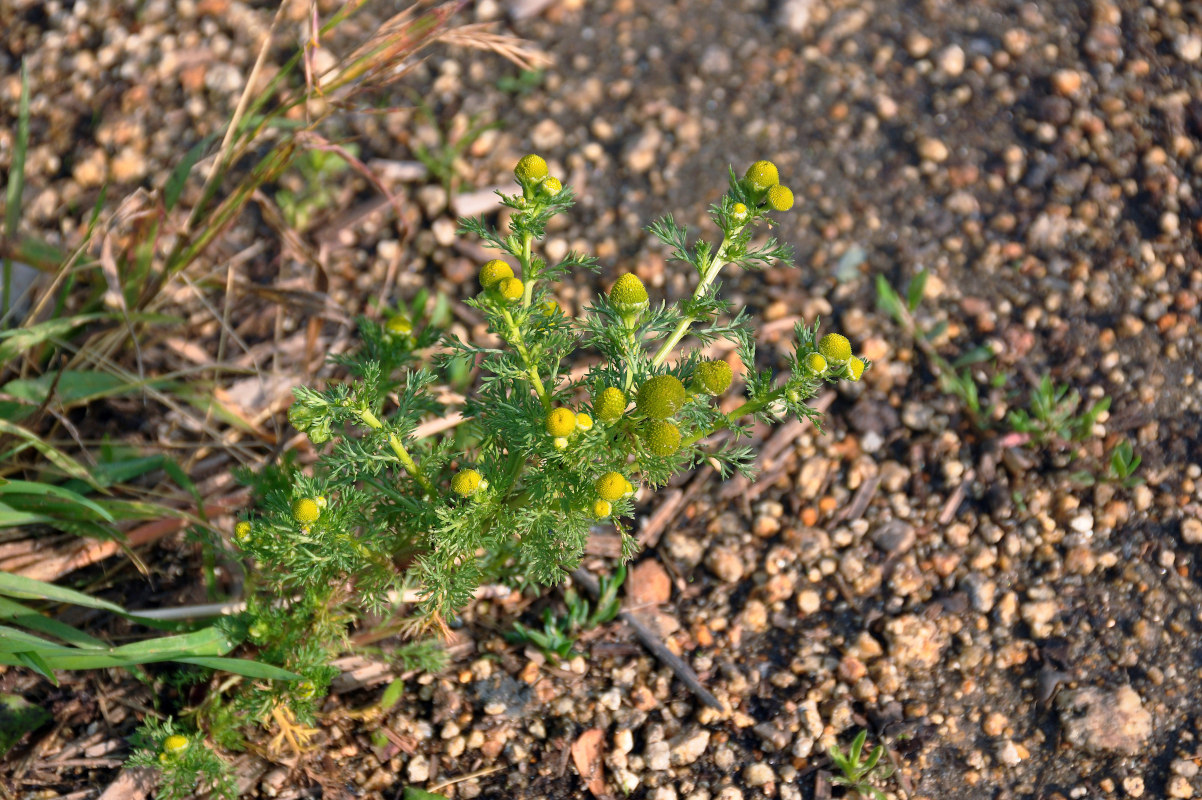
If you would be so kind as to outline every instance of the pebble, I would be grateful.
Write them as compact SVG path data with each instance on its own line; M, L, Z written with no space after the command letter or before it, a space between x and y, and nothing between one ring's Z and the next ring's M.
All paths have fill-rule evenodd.
M873 543L884 552L893 555L903 554L912 548L916 540L916 533L913 526L903 521L894 519L887 522L874 530L869 536Z
M423 755L419 754L410 759L406 771L410 783L424 783L429 780L430 770L429 760Z
M1193 788L1189 780L1183 776L1179 775L1172 775L1169 780L1167 786L1168 795L1172 798L1190 798L1194 796Z
M1152 714L1143 706L1141 697L1129 686L1122 686L1112 691L1089 687L1061 692L1055 699L1066 741L1073 746L1098 755L1114 753L1133 756L1143 753L1145 743L1151 736L1153 729Z
M959 77L965 69L966 57L964 50L958 44L952 44L940 51L936 59L936 63L941 72L951 77Z
M625 163L632 172L639 174L649 171L656 162L659 148L663 137L657 125L647 125L642 133L628 148L625 155Z
M1016 766L1029 756L1029 751L1021 745L1017 745L1012 741L1007 739L1000 743L996 750L996 755L998 762L1007 767L1012 767Z
M1179 35L1174 38L1174 50L1179 57L1183 60L1191 63L1199 60L1202 56L1202 35L1192 33Z
M1202 544L1202 519L1194 518L1184 518L1181 524L1181 533L1183 541L1187 544L1195 545Z
M918 154L923 159L937 164L945 162L948 158L950 154L948 147L941 140L929 137L923 137L918 144Z
M806 589L798 593L797 598L798 609L804 617L805 616L815 613L821 608L821 597L819 593L812 589Z
M760 762L746 766L744 773L744 779L749 786L758 787L773 782L776 776L772 768L767 764Z
M1059 603L1054 600L1041 600L1023 603L1020 609L1021 618L1029 625L1033 636L1037 638L1046 638L1052 634L1051 622L1059 612Z
M744 566L736 550L726 546L713 547L706 558L706 566L715 577L727 583L737 583L744 575Z
M1127 795L1133 798L1139 798L1143 796L1145 789L1143 777L1136 775L1124 777L1122 780L1122 786Z
M944 645L939 634L938 627L933 621L911 614L890 620L884 627L891 657L899 666L913 670L929 669L938 664Z
M670 755L671 763L679 766L692 764L705 753L709 743L711 735L709 731L698 727L683 733L672 739L670 747Z
M790 32L797 34L803 33L809 25L816 0L785 0L778 8L776 18L777 24Z
M1069 69L1060 69L1055 72L1052 77L1052 87L1059 94L1063 96L1071 96L1077 93L1080 89L1083 83L1083 79L1081 73L1075 70Z
M644 752L644 757L649 770L658 772L667 770L671 762L671 755L669 743L661 740L648 744Z
M1182 776L1186 778L1192 778L1198 776L1200 769L1196 761L1190 758L1179 758L1173 760L1170 764L1170 773Z

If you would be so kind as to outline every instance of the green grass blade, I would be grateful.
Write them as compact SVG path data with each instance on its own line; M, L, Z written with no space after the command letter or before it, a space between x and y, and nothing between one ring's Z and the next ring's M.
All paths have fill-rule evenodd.
M87 313L65 318L56 318L32 326L0 332L0 365L6 364L17 356L51 338L64 335L84 324L111 316L106 313Z
M27 66L23 59L20 72L21 92L18 111L17 132L6 190L5 238L10 241L15 240L21 211L24 186L24 173L30 125L29 86ZM10 258L5 258L3 264L3 277L2 298L0 298L0 314L7 316L11 308L12 294L12 264Z
M267 664L245 659L222 657L188 657L175 660L181 663L191 664L252 678L276 680L297 680L302 677L295 673Z
M59 685L57 679L54 674L53 668L37 652L23 652L14 654L17 663L16 665L24 666L43 676L55 686Z
M84 482L96 490L101 490L87 468L75 459L51 445L45 442L33 433L6 420L0 420L0 434L5 434L20 439L43 455L50 462L66 475Z
M0 572L0 595L20 599L42 599L72 604L85 607L104 610L123 615L127 612L119 606L107 601L92 597L83 593L27 577L9 573Z
M113 522L114 518L104 507L74 492L55 485L21 480L12 480L0 485L0 495L20 495L53 497L87 509L108 522Z
M47 634L77 647L89 649L103 649L109 647L106 643L56 619L49 617L10 599L0 598L0 619L11 621L15 625Z

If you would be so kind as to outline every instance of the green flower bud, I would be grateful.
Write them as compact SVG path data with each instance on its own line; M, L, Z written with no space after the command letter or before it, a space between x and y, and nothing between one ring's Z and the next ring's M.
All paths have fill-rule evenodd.
M522 298L524 291L524 283L518 278L511 277L501 280L497 285L497 290L504 299L512 302Z
M174 734L166 738L163 742L163 754L167 756L170 760L180 755L188 749L190 742L186 736L178 734Z
M302 680L296 686L296 691L298 696L303 699L311 699L316 696L317 690L312 681L306 680Z
M541 181L548 176L548 169L546 161L540 156L533 154L528 154L520 159L514 170L515 176L520 183L531 183Z
M852 354L849 340L843 335L836 333L828 333L818 341L818 351L830 362L842 363L848 360Z
M244 542L250 539L252 532L252 526L250 522L244 520L239 522L235 525L234 532L234 537L239 542Z
M558 194L563 188L560 180L553 176L549 176L542 180L541 186L542 190L547 194L552 197Z
M804 362L806 368L815 375L821 375L826 371L828 366L826 358L821 354L816 352L812 352L805 357Z
M638 277L631 273L626 273L619 278L610 290L608 297L612 305L623 315L639 313L649 305L649 298L644 285Z
M580 412L576 414L577 428L582 431L586 431L591 430L594 424L592 417L588 414L584 412Z
M865 364L859 357L853 357L849 359L847 366L848 375L851 381L859 381L865 369Z
M462 497L467 497L473 495L479 490L487 485L484 481L481 473L474 469L462 469L453 476L451 482L452 491L456 494Z
M249 626L248 633L252 640L257 641L261 641L267 637L269 630L267 623L261 620L257 620Z
M701 362L697 366L693 375L696 380L707 393L713 396L720 395L728 389L733 379L733 371L729 363L723 360Z
M566 437L575 432L577 425L577 415L569 408L557 408L548 413L545 422L545 427L548 434L554 437Z
M612 422L618 420L623 415L628 404L627 396L619 389L614 387L607 387L594 397L593 406L597 418L605 422Z
M779 174L776 166L771 161L761 160L750 165L744 177L744 184L750 191L759 193L779 183Z
M638 412L653 419L663 419L673 416L684 404L687 398L685 388L678 378L672 375L662 375L648 379L639 388L636 401L636 408Z
M294 521L301 524L306 524L314 522L320 517L320 508L317 502L312 498L304 497L296 499L292 504L291 513Z
M412 331L412 323L406 317L399 315L395 315L388 319L385 326L387 333L395 335L409 335ZM483 271L480 276L483 278Z
M544 316L549 317L554 315L558 312L562 312L562 309L556 300L553 299L545 301L542 305L542 312Z
M780 212L787 211L792 208L794 201L794 197L793 192L788 188L779 184L769 188L766 197L769 206L774 210Z
M570 443L569 439L565 437L555 437L553 440L553 446L555 450L560 451L567 449Z
M628 481L619 472L611 471L598 478L595 483L596 492L601 499L610 502L617 501L623 497L629 485Z
M672 455L678 451L681 443L681 434L676 425L669 421L661 420L652 420L644 425L642 431L642 438L649 451L655 456L664 457Z
M514 273L511 266L503 260L497 259L493 259L482 266L479 276L479 281L482 288L487 289L491 288L502 280L513 277Z
M735 203L731 208L730 214L732 221L739 225L745 224L748 220L750 216L748 207L742 203Z
M609 516L612 511L612 504L605 500L598 499L593 504L592 510L595 517L599 519L603 519Z

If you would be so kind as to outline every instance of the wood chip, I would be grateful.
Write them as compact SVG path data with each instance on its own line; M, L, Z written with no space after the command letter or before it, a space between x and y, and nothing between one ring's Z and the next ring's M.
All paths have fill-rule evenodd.
M602 768L602 764L604 741L604 730L597 728L585 731L573 744L571 748L571 754L577 770L590 792L595 796L600 797L606 791Z

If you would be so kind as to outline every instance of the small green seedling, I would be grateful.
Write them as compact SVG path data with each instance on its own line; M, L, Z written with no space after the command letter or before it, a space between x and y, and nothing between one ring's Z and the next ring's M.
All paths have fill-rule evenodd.
M1134 453L1132 446L1128 440L1124 439L1112 451L1109 463L1109 478L1128 488L1144 483L1144 479L1134 475L1143 460L1140 455Z
M1066 385L1056 385L1046 373L1030 396L1030 409L1014 409L1007 414L1007 420L1015 432L1027 434L1034 445L1042 445L1053 441L1068 442L1080 442L1091 436L1097 420L1110 406L1110 397L1103 397L1078 415L1081 399L1080 393Z
M867 730L861 730L852 743L849 750L845 755L837 746L832 745L828 752L832 760L843 774L832 779L833 783L846 787L853 796L862 797L871 797L875 800L886 800L885 794L871 783L871 778L886 779L891 773L891 769L878 764L884 752L884 746L879 744L866 756L862 758L864 745L867 737Z
M581 632L595 628L614 619L620 611L621 603L618 592L626 576L626 565L620 565L613 577L602 576L599 580L600 588L597 609L590 614L590 603L571 589L565 591L564 598L568 611L565 617L555 618L550 608L543 610L543 631L531 629L518 622L514 623L514 631L510 638L517 642L528 642L538 647L546 655L556 661L565 660L575 655L574 645Z

